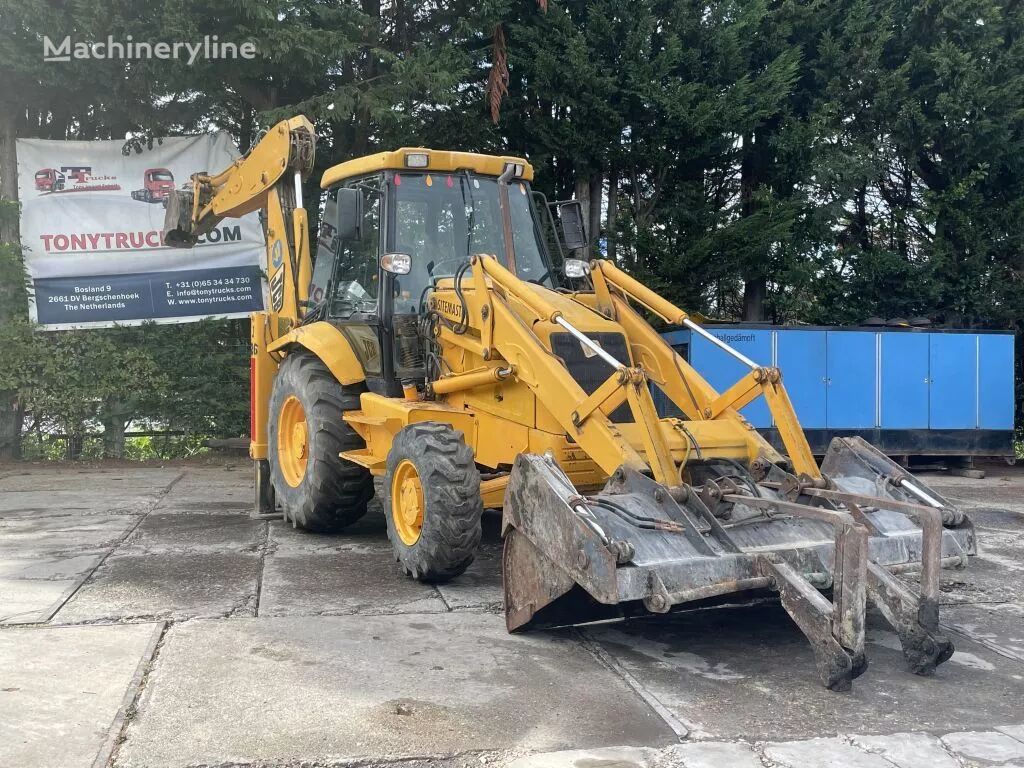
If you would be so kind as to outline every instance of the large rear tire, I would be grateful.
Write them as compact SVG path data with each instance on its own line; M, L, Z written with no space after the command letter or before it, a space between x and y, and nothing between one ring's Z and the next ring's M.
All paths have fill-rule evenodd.
M405 427L396 435L387 459L387 468L383 485L383 505L387 522L387 532L397 560L405 573L412 578L426 582L445 581L461 574L473 561L481 539L482 498L480 492L480 477L471 448L465 443L462 433L443 423L423 422Z
M341 385L322 361L310 353L296 352L286 356L276 375L270 399L268 432L272 482L275 494L287 520L297 527L316 532L335 532L363 517L373 493L372 476L364 467L341 459L338 453L363 447L363 440L343 419L344 412L359 409L362 387Z

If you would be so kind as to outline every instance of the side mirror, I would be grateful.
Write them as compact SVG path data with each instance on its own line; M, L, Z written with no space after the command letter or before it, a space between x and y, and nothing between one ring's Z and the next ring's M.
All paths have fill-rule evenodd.
M396 275L407 275L411 270L412 258L410 254L394 252L383 254L380 258L380 264L383 270Z
M362 236L362 226L364 217L362 192L358 189L348 188L339 188L337 192L337 236L343 241L359 241Z
M558 204L559 218L561 223L565 246L570 251L588 248L588 241L583 218L582 206L577 200Z

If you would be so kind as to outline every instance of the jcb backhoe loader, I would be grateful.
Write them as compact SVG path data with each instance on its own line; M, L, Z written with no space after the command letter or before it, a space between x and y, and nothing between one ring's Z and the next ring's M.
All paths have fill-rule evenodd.
M547 205L530 188L534 170L523 158L413 148L385 152L339 164L322 175L327 195L315 264L311 261L301 183L313 167L315 134L305 117L275 125L251 152L218 175L198 174L168 202L166 242L186 247L226 217L264 211L270 309L252 315L251 455L257 465L257 504L265 510L278 506L293 524L314 531L338 530L365 514L375 476L383 476L383 506L394 554L408 576L429 582L457 577L475 557L484 508L503 509L505 614L509 631L669 611L774 592L812 644L821 680L840 691L865 669L864 620L869 599L898 633L911 670L926 675L954 652L938 625L939 569L964 565L976 546L972 525L963 513L861 439L835 439L820 468L813 457L776 368L759 366L706 332L685 313L606 260L552 262L543 234ZM749 373L724 392L717 392L646 322L649 315L692 330L745 364ZM788 455L774 450L738 412L757 397L766 398ZM560 212L564 246L582 246L579 207L567 203ZM659 418L649 387L659 387L686 417ZM919 594L893 574L920 570Z

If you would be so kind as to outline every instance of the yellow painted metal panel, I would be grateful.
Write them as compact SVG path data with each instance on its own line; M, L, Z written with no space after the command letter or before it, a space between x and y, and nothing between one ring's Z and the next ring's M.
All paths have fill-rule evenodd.
M523 158L512 156L496 156L465 152L406 147L354 159L329 168L322 177L321 187L325 189L343 180L386 170L417 172L424 171L448 172L466 169L482 175L500 176L508 163L520 164L524 166L523 180L532 181L534 174L533 167ZM428 153L428 165L424 168L407 168L405 158L408 153Z
M278 351L290 345L297 344L316 354L342 384L349 385L364 381L366 377L362 366L346 338L338 329L326 322L322 321L299 327L282 336L269 346L269 351Z

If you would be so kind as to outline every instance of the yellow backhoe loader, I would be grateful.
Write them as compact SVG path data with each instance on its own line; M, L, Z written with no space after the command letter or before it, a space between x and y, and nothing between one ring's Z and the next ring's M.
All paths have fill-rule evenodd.
M524 158L408 148L361 157L326 170L321 185L327 191L314 264L301 185L314 166L315 132L309 121L300 116L275 125L249 153L218 175L198 174L168 201L166 243L186 247L225 218L263 212L269 308L252 316L251 454L256 464L257 505L311 531L338 531L364 514L379 476L389 537L401 568L412 578L433 582L458 577L475 557L484 509L503 509L505 614L509 631L671 611L774 593L812 644L820 678L831 689L844 690L866 667L863 624L869 600L898 633L911 670L926 675L954 652L938 625L939 568L965 565L976 546L973 527L962 512L861 439L834 439L820 468L813 457L776 368L759 366L705 331L686 314L607 260L552 259L544 232L561 230L552 251L572 251L586 245L578 203L556 205L560 225L541 196L531 191L532 167ZM724 392L716 392L647 322L649 316L690 329L741 361L750 371ZM777 453L738 412L759 396L766 399L788 454ZM685 418L659 418L650 389L658 387ZM918 591L893 574L920 572Z

